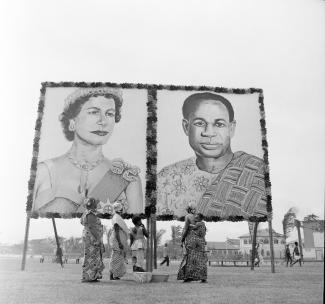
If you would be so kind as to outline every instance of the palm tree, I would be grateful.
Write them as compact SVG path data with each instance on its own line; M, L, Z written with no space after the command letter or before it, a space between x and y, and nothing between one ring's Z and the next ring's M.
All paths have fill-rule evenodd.
M283 232L285 240L288 238L288 234L293 230L296 224L296 218L297 208L295 207L291 207L284 216L283 221L282 219L283 228Z
M82 239L79 237L70 237L69 239L65 239L63 242L62 247L64 248L64 252L67 254L82 254L83 248L82 243Z
M180 245L181 245L182 233L182 227L179 225L172 225L171 228L171 252L173 252L172 257L172 258L177 259L178 255L181 254Z
M160 246L163 234L167 233L166 232L166 230L164 229L159 229L161 230L157 231L156 235L157 247Z
M172 225L171 228L171 233L172 243L173 245L180 244L181 244L182 232L182 227L179 225Z

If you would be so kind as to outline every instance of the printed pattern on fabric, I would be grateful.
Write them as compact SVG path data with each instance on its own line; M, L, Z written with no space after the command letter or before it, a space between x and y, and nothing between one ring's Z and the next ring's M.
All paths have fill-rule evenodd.
M113 229L113 233L111 235L110 240L110 244L112 248L112 253L110 263L110 271L113 275L115 278L119 278L125 275L126 271L126 260L127 240L128 236L127 235L122 229L119 229L119 234L120 240L124 248L122 251L119 247L119 244L116 237L116 233Z
M164 168L159 172L158 177L157 215L172 215L178 217L186 216L186 209L189 204L193 203L197 205L198 211L207 217L216 216L226 219L231 216L242 216L245 218L252 216L265 216L267 213L266 207L267 199L266 201L265 179L264 181L265 168L263 160L255 156L240 151L235 153L232 160L225 169L215 174L210 173L200 170L197 166L195 157L171 165Z
M80 223L84 225L83 235L84 251L84 261L82 267L82 281L91 281L102 278L102 272L104 269L104 265L102 259L102 242L98 242L90 231L87 221L87 216L91 211L87 210L83 215ZM100 219L97 218L96 224L92 227L97 230L97 232L102 234L103 231Z
M233 159L225 169L215 178L206 190L201 199L198 205L198 211L207 216L218 216L222 218L226 218L233 215L241 215L246 218L252 215L259 216L263 216L267 214L266 205L266 196L264 176L264 164L262 160L252 155L242 152L236 152Z
M206 228L203 221L200 226L196 229L190 229L186 238L185 243L186 254L184 256L179 269L177 277L178 280L192 279L193 280L207 280L207 256L205 252L205 240Z

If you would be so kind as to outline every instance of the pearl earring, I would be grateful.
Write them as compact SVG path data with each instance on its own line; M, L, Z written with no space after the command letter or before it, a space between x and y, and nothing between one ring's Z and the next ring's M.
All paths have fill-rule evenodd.
M69 131L75 131L75 126L73 122L70 122L69 129Z

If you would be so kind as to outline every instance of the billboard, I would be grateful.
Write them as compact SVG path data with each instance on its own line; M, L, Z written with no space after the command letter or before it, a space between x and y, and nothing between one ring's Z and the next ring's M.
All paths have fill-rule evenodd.
M93 197L100 201L98 211L104 218L112 215L112 204L116 201L122 202L125 218L135 214L149 215L154 212L159 220L183 219L189 206L193 207L208 220L246 220L256 218L263 221L271 210L271 202L263 96L261 89L238 89L132 84L96 83L59 83L45 82L42 86L37 119L27 208L32 217L80 217L84 210L84 198Z

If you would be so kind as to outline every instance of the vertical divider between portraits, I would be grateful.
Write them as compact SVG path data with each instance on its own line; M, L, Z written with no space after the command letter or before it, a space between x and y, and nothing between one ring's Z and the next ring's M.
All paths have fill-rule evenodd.
M156 248L155 248L153 239L157 236L154 235L156 222L154 215L156 212L156 205L157 169L157 91L154 89L148 88L147 92L148 96L147 105L147 118L146 141L147 148L146 155L146 178L145 201L145 215L147 219L147 224L149 232L149 237L147 240L147 247L146 270L150 272L153 270L153 266L156 264L154 260Z
M156 213L156 201L157 193L156 195L157 179L157 90L148 88L147 115L146 143L147 144L146 159L146 179L145 202L145 213L146 217Z

